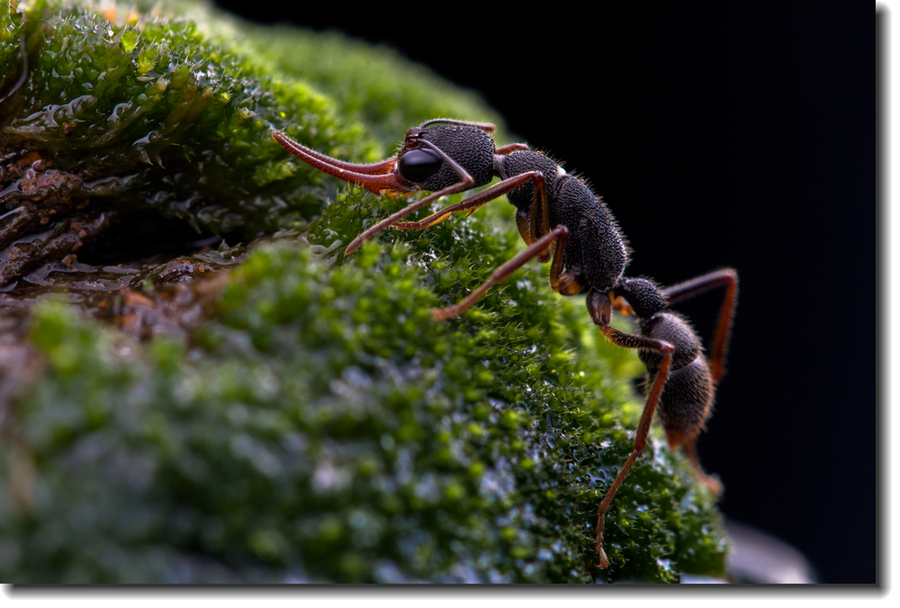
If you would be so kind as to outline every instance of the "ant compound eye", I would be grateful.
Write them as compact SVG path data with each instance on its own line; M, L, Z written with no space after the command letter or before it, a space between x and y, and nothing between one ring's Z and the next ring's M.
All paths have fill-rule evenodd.
M440 169L443 163L443 159L434 151L425 149L413 149L404 154L398 161L400 175L411 182L416 183L420 183L432 176Z

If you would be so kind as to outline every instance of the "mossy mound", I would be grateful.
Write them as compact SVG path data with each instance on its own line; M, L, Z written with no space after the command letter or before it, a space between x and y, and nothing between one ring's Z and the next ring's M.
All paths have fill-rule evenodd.
M346 127L332 100L300 81L302 65L288 66L278 61L277 42L270 56L256 55L252 89L273 96L268 115L255 104L250 122L205 119L202 109L164 164L195 159L203 148L242 157L249 152L265 170L233 178L297 212L267 212L248 220L257 230L302 226L304 232L259 244L237 268L205 282L204 316L181 335L137 341L111 325L89 320L64 299L40 302L31 312L26 338L39 363L12 404L4 405L0 459L0 580L12 582L507 582L526 583L616 581L676 582L681 572L722 576L725 536L712 497L696 485L683 459L655 436L617 496L606 523L609 570L594 570L593 532L599 500L629 452L642 402L630 385L642 369L634 356L603 341L578 298L561 298L548 288L545 268L531 263L459 319L434 323L429 309L455 302L522 245L509 211L501 202L419 233L388 232L346 259L338 251L367 225L403 204L401 199L377 199L356 188L328 184L261 139L272 125L334 123L321 142L299 127L292 135L327 153L359 158L392 143L367 141L356 122ZM371 95L397 99L376 109L347 109L350 119L404 125L392 138L428 116L471 113L472 96L462 95L456 111L442 94L409 101L415 111L404 113L406 84ZM190 19L166 21L160 12L158 28L181 28L195 34L173 35L172 53L211 62L230 24L193 7ZM123 166L138 167L144 183L162 188L167 179L156 165L144 167L140 153L114 144L139 135L140 116L107 143ZM96 11L64 3L35 2L26 10L62 11L46 19L73 24L99 23ZM62 143L47 147L82 172L104 167L89 150L77 160ZM354 89L333 73L313 76L321 89L347 101ZM395 57L376 54L372 61L414 82L422 76ZM228 53L238 58L269 30L247 27ZM183 185L220 175L218 161L201 166ZM87 132L103 123L96 113L76 127ZM277 29L279 40L309 35ZM307 208L294 203L307 194L317 200ZM211 188L203 199L217 206L218 192ZM10 57L10 43L2 42L0 62ZM468 119L492 118L484 107ZM348 54L372 52L353 45Z
M55 170L78 175L84 184L75 196L120 212L150 208L215 233L236 233L247 239L302 223L314 214L322 203L311 187L322 180L313 170L283 163L283 150L271 139L271 129L282 129L335 154L355 156L372 143L361 140L358 125L339 118L334 103L305 80L265 71L260 62L241 54L194 21L158 13L150 15L129 14L123 5L114 17L111 8L101 14L94 3L36 0L14 6L5 2L0 14L0 72L7 76L0 92L0 148L6 152L4 162L36 152Z

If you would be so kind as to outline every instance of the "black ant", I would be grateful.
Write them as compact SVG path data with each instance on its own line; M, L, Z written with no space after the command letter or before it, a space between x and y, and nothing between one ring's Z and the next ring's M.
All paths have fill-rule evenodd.
M638 350L649 376L645 407L636 434L632 452L605 495L599 507L596 540L600 569L610 564L602 546L604 517L621 483L646 444L654 412L658 409L670 448L683 447L697 479L718 495L722 484L702 471L696 451L696 440L711 412L715 390L724 372L724 363L736 304L737 274L732 268L719 270L668 288L660 288L649 279L623 277L629 254L615 220L605 204L583 181L567 173L557 162L521 143L496 148L492 135L494 125L436 118L409 129L397 156L375 164L353 164L333 159L301 145L277 131L273 137L290 152L324 173L363 186L374 193L428 191L433 192L364 231L346 249L347 255L386 227L421 230L435 225L459 210L470 214L480 206L503 195L516 207L517 227L528 247L495 270L489 279L458 304L433 311L433 319L445 319L465 312L492 286L535 257L544 263L551 259L550 282L554 291L567 296L586 293L587 310L606 338L619 346ZM727 287L708 362L698 338L685 319L668 309L669 305L717 286ZM420 221L408 222L400 220L441 197L488 184L497 175L503 180L459 203L444 208ZM612 310L635 315L641 335L628 334L610 326Z

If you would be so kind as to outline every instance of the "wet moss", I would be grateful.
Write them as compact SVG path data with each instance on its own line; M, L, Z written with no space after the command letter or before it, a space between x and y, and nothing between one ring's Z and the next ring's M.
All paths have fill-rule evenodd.
M575 348L582 315L565 305L537 307L540 341L524 330L523 314L549 293L531 285L507 286L481 314L435 325L428 308L439 301L417 252L399 243L383 254L374 243L362 253L375 263L329 265L294 243L284 242L260 249L235 272L216 301L214 318L197 329L192 345L161 338L144 345L131 343L112 330L80 319L69 307L53 302L36 308L30 337L47 359L47 373L20 403L3 468L14 469L11 459L27 462L28 478L6 476L4 495L29 494L9 482L32 486L28 505L16 513L5 505L1 524L8 549L17 559L0 563L5 580L38 581L254 580L574 582L590 580L591 534L596 506L616 467L627 457L637 407L626 383L610 374L610 353ZM717 514L678 459L655 441L623 487L608 522L609 580L677 581L683 562L694 572L721 573L723 549ZM631 412L608 426L606 413L629 405Z
M6 82L0 94L0 144L7 166L36 153L55 170L78 175L85 184L75 196L116 211L150 208L215 233L235 233L246 239L304 223L314 215L321 202L310 190L322 180L310 168L283 162L283 150L271 139L271 129L283 129L336 154L356 156L372 145L359 137L359 126L339 117L334 103L308 82L283 72L273 74L248 55L239 54L200 22L154 13L129 14L127 5L101 13L93 3L59 0L37 0L11 5L4 0L0 16L0 31L4 31L0 53L0 74L26 74L23 82Z
M204 318L184 334L137 341L112 326L87 319L63 300L43 301L31 311L27 340L40 355L43 370L19 394L5 421L0 459L0 580L20 582L240 582L321 581L352 582L504 582L677 581L681 572L721 576L724 569L724 532L712 499L694 480L680 455L671 453L656 434L619 492L606 522L609 570L594 570L593 529L602 493L628 455L642 404L630 382L642 369L634 356L601 340L578 298L561 298L548 288L546 268L533 263L490 293L463 317L432 323L430 308L455 302L521 245L510 212L500 202L422 232L388 232L346 259L340 251L363 228L403 204L401 199L376 199L355 187L321 189L307 178L285 178L284 201L306 187L317 196L316 213L306 232L258 245L237 268L217 278ZM192 141L214 138L198 115ZM238 156L246 134L225 132ZM347 149L372 149L357 130ZM433 101L434 115L457 113ZM402 96L397 106L379 112L404 114ZM290 159L271 156L273 171ZM429 111L427 99L414 102L422 114ZM212 36L228 27L211 25Z

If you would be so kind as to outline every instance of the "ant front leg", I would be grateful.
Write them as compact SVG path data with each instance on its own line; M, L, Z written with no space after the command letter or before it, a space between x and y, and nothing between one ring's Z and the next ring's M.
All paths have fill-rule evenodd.
M619 488L638 457L646 445L653 417L666 382L674 349L673 345L667 341L625 333L610 326L612 305L607 294L593 291L588 296L586 301L590 315L605 337L616 345L626 348L655 351L663 357L660 366L651 386L635 436L632 452L606 493L598 509L598 518L596 530L596 547L599 558L597 567L606 568L609 564L608 558L603 548L603 535L605 515Z
M538 171L532 171L515 176L491 186L459 203L448 206L422 220L414 222L396 222L391 224L392 228L407 230L420 230L431 227L448 218L452 213L460 211L467 211L466 218L483 205L496 199L530 180L538 181L543 184L543 175ZM434 195L427 197L434 201Z
M453 170L459 176L460 181L431 194L411 204L371 227L355 238L345 250L345 255L348 255L360 247L364 241L369 239L386 228L397 224L400 220L419 209L428 205L442 197L464 191L472 187L475 183L473 178L465 169L438 147L426 140L421 140L423 146L437 153Z
M453 213L459 211L467 211L465 218L469 216L483 205L507 193L531 179L536 181L541 188L542 194L545 190L542 185L543 175L537 171L533 171L514 176L490 187L460 203L448 206L422 220L414 222L396 222L390 225L395 229L414 230L420 230L434 226L446 219ZM513 143L496 149L495 154L502 156L518 150L529 149L527 144Z

